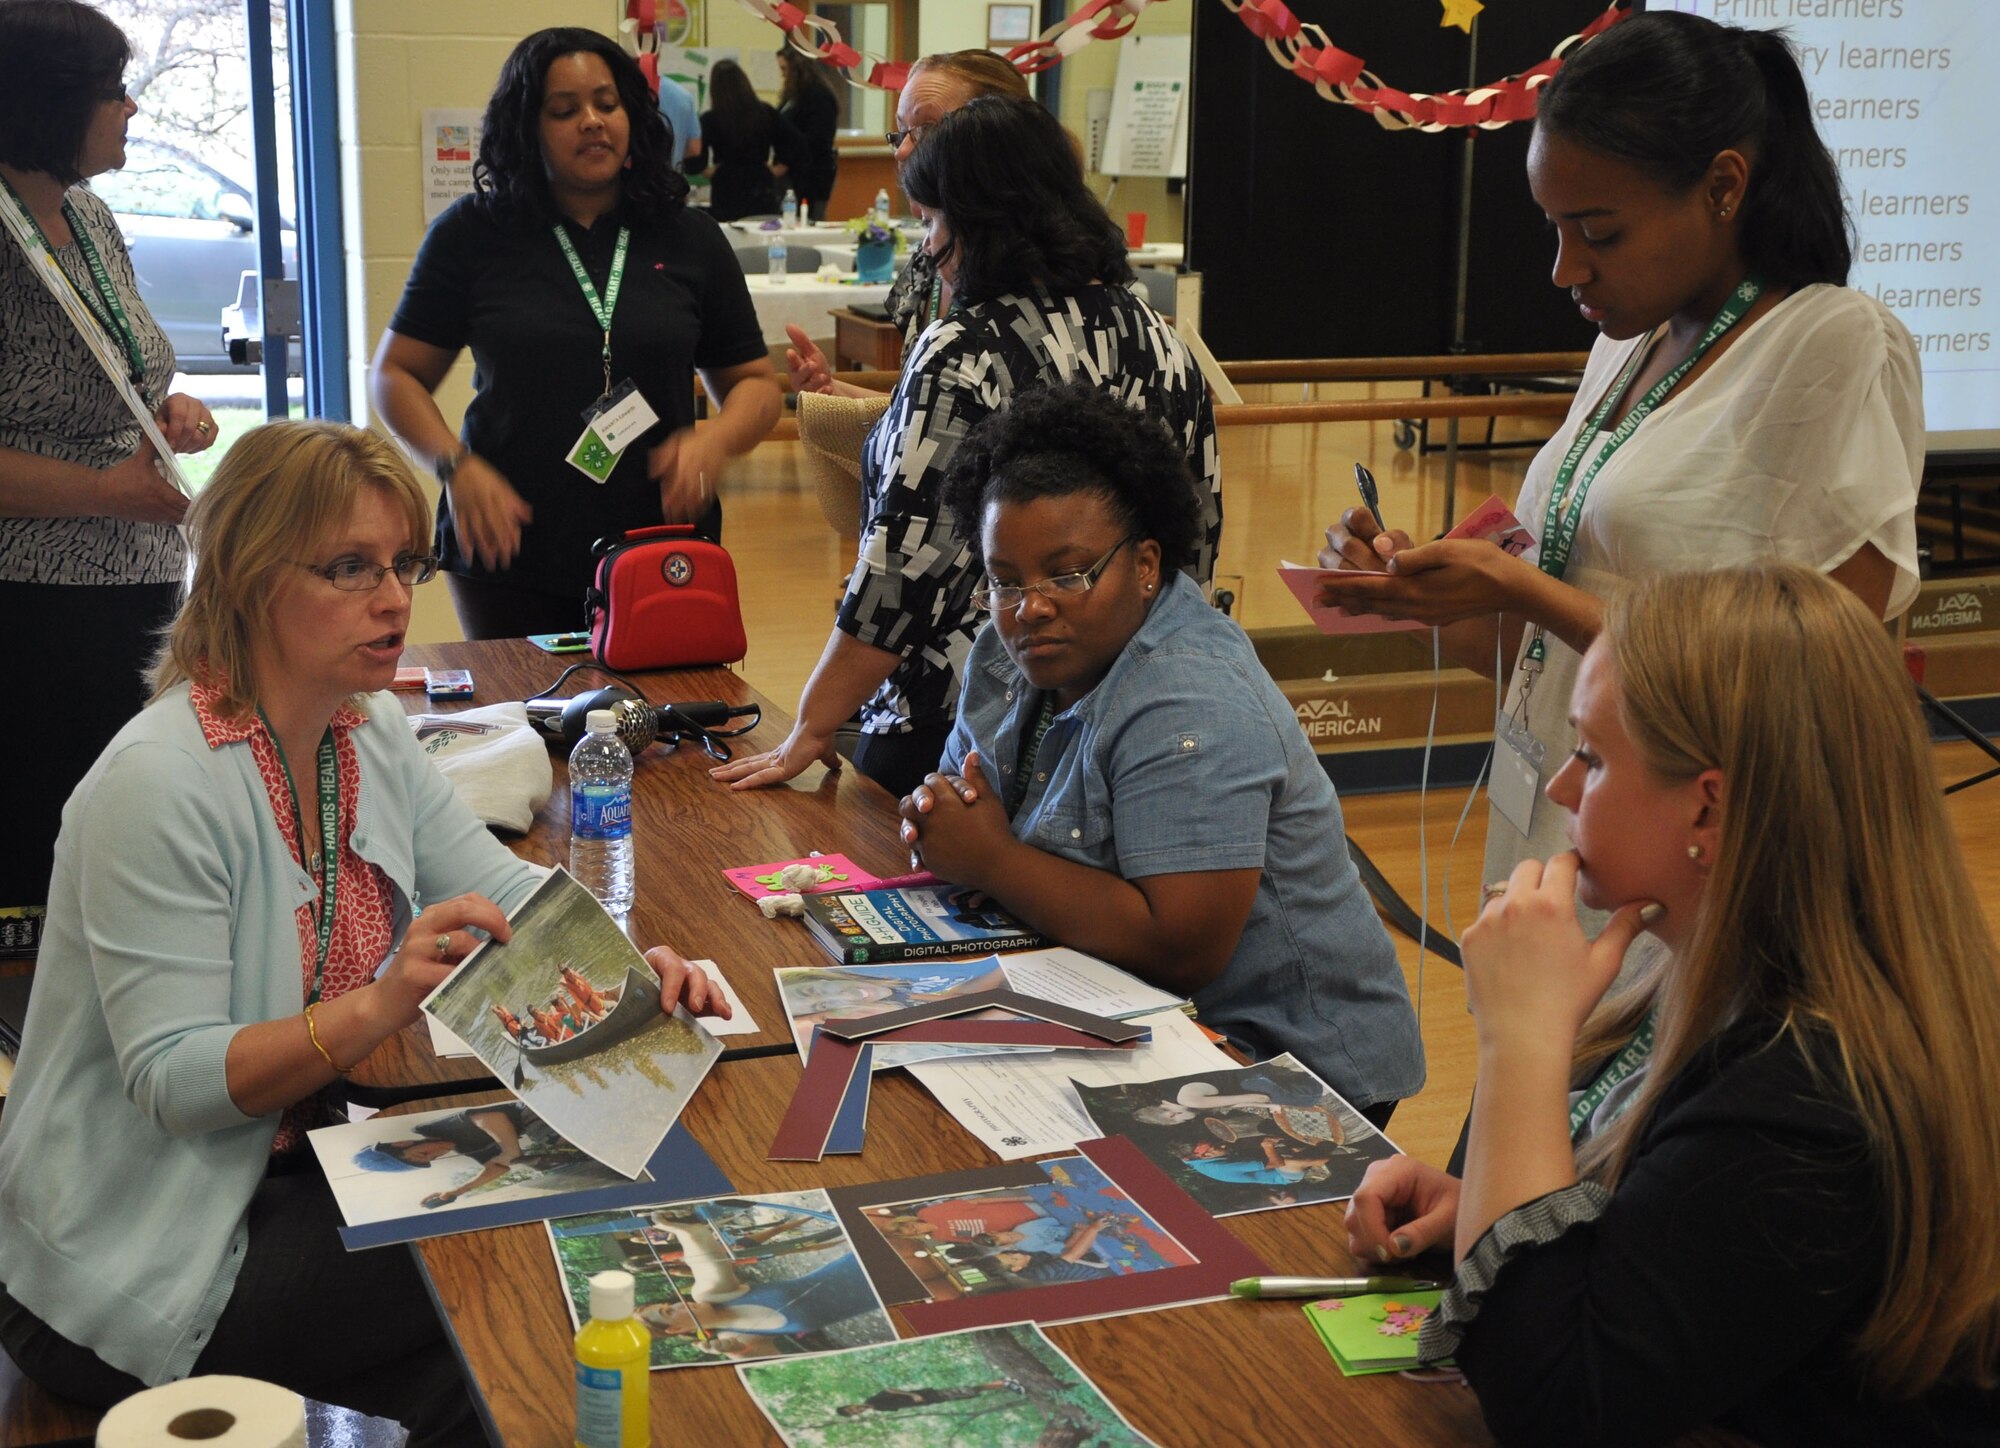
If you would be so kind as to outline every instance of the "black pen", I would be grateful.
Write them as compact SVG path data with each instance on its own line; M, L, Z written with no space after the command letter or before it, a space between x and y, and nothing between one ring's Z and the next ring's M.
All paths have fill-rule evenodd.
M1354 466L1357 486L1362 500L1380 531L1387 532L1387 527L1380 508L1377 483L1371 471L1363 464L1357 462Z

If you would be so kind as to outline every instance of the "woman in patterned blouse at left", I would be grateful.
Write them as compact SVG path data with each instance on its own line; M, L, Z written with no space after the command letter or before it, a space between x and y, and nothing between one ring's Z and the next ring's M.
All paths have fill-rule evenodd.
M92 704L54 730L16 710L0 723L0 753L36 764L18 773L9 790L9 847L0 863L0 907L39 906L45 899L62 802L106 741L146 700L141 675L157 629L171 616L186 552L176 528L187 500L160 476L140 429L71 321L14 242L0 235L0 616L9 620L10 664L25 677L57 677L89 660ZM8 203L26 214L153 406L166 441L176 452L200 452L216 438L213 417L197 398L167 392L176 367L172 348L140 298L129 257L111 210L82 183L125 164L126 127L136 108L121 83L130 45L115 23L79 0L13 0L0 7L0 173Z
M154 665L155 700L114 738L65 807L45 936L0 1148L0 1341L29 1379L95 1407L188 1374L245 1374L408 1425L412 1444L485 1443L443 1331L407 1254L342 1252L336 1208L303 1135L329 1119L328 1087L418 1014L418 1004L485 933L507 938L506 913L538 885L541 873L496 842L420 751L398 704L383 697L402 651L414 587L434 575L428 504L407 458L388 440L333 423L269 423L238 442L188 515L196 565L188 596ZM664 1005L728 1014L700 971L656 949Z

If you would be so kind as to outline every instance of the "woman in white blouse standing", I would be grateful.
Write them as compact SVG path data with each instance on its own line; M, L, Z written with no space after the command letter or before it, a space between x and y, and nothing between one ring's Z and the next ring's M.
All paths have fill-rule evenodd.
M1668 569L1718 567L1775 556L1830 574L1885 618L1907 609L1917 589L1914 508L1925 448L1918 359L1909 331L1878 302L1846 287L1853 239L1833 159L1815 130L1805 83L1789 46L1778 36L1681 14L1651 13L1629 18L1579 50L1543 91L1528 164L1530 186L1558 239L1553 279L1600 331L1569 417L1530 466L1515 510L1541 542L1518 560L1485 543L1443 540L1416 547L1404 533L1381 534L1358 509L1329 530L1322 565L1352 572L1324 588L1325 602L1442 625L1446 649L1459 661L1491 673L1502 658L1514 658L1496 751L1485 879L1504 881L1515 863L1565 849L1562 816L1540 794L1576 745L1568 704L1580 657L1599 631L1603 599L1622 583Z

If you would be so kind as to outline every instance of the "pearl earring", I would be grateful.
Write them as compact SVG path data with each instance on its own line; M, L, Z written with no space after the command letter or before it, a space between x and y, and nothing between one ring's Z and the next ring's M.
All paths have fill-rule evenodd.
M1726 220L1732 213L1733 208L1725 206L1719 212L1719 218Z
M1687 848L1687 855L1692 860L1698 860L1702 857L1703 851L1702 847L1698 844L1690 844Z

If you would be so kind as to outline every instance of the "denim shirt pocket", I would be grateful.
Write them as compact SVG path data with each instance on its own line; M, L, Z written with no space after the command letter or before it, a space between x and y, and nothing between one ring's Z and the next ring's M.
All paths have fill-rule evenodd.
M1082 859L1101 868L1116 868L1110 863L1113 820L1109 805L1086 803L1078 805L1053 805L1040 810L1032 830L1035 844L1046 851L1072 859Z

